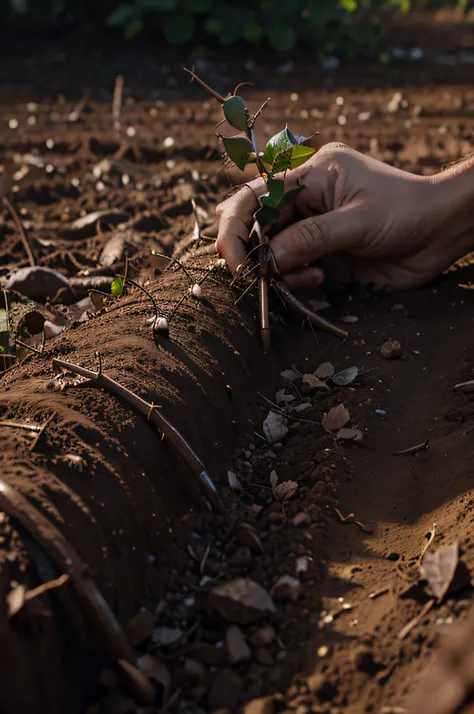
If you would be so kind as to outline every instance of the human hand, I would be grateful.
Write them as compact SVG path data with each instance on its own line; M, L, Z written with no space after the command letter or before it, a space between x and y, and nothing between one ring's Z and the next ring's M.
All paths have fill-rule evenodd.
M435 277L473 247L474 221L473 188L469 189L470 202L456 181L463 169L453 169L433 177L421 177L398 169L366 156L341 144L332 143L326 145L302 166L285 174L285 190L296 187L300 183L303 187L283 210L276 226L277 232L270 242L278 269L292 289L317 287L324 279L324 263L331 263L337 278L343 281L370 284L377 288L401 289L420 285ZM261 196L266 192L265 182L261 178L252 182L217 207L219 228L216 247L233 272L245 260L250 227ZM309 265L323 258L323 267Z

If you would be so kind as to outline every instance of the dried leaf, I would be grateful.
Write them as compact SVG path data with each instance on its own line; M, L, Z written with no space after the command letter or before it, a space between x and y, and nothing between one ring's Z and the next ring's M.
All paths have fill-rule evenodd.
M278 483L278 476L276 471L274 470L272 470L270 474L269 480L272 488L274 490Z
M330 431L338 431L344 427L350 420L350 414L346 407L341 403L335 407L331 408L328 413L323 416L322 423L324 428Z
M442 546L436 549L428 549L424 554L421 568L423 576L428 582L433 594L440 602L448 590L453 580L459 561L459 543L456 541L449 545Z
M318 377L313 374L308 373L303 375L303 383L313 388L317 388L328 389L327 383Z
M263 431L266 438L271 444L277 443L283 439L288 432L288 429L285 417L283 415L273 411L270 411L263 423Z
M315 370L314 375L320 379L323 380L329 379L333 377L335 373L335 369L333 365L329 362L324 362Z
M359 371L356 366L352 366L335 374L332 378L332 381L339 386L346 386L352 383L358 375Z
M275 500L279 501L284 503L291 498L296 492L298 488L298 483L290 480L291 481L285 481L278 484L273 488L273 493Z
M17 614L21 609L25 602L26 586L22 584L18 584L6 595L8 614L10 618Z

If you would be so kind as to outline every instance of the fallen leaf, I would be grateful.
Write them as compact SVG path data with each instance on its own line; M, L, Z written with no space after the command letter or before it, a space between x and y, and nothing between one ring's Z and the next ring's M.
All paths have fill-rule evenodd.
M323 416L322 423L324 428L330 431L337 431L343 428L350 420L350 414L346 407L342 403L330 409L328 413Z
M313 374L308 373L303 375L303 383L313 388L317 388L328 389L326 382L321 379Z
M333 365L329 362L324 362L315 370L314 375L320 379L323 380L329 379L333 377L335 373L335 369Z
M280 441L285 437L289 430L288 429L286 420L283 415L273 411L270 411L263 423L263 432L268 442L272 444Z
M285 502L291 498L295 494L298 487L298 483L290 480L291 481L285 481L280 483L273 488L273 495L276 500L281 502Z
M356 366L352 366L335 374L332 378L332 381L339 386L346 386L353 382L358 375L359 371Z
M459 545L456 540L453 544L442 546L436 549L427 549L424 555L421 568L423 576L427 581L434 596L441 601L448 590L453 580L459 561Z
M280 375L283 379L291 382L295 382L301 378L300 374L291 369L286 369L288 370L283 370L280 374Z
M350 441L359 442L359 443L363 441L363 433L360 429L350 428L344 427L339 430L336 435L338 439Z

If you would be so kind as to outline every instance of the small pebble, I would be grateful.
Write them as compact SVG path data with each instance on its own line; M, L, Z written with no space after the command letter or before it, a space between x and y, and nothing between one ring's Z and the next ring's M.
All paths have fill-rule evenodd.
M14 118L11 118L8 123L9 128L13 130L17 129L19 125L18 119Z
M381 355L386 359L396 359L402 356L403 352L401 344L396 340L388 340L381 346L380 351Z
M384 416L386 415L386 411L382 409L376 409L375 412L378 416Z

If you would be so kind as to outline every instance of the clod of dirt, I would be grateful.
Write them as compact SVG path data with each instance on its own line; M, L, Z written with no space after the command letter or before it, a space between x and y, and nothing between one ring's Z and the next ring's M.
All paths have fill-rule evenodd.
M459 562L459 545L457 541L449 545L445 545L435 549L428 548L424 555L421 568L423 576L427 581L434 596L441 601L448 590L454 578Z
M318 368L315 370L314 375L318 378L322 380L329 379L333 377L335 373L335 369L333 365L329 362L325 362L320 364Z
M296 492L298 488L298 483L294 481L286 481L278 484L273 488L273 495L276 500L284 503L288 500L293 497Z
M328 413L323 416L322 423L324 428L330 431L338 431L344 427L350 420L350 414L345 405L342 403L330 409Z
M246 641L244 634L241 629L236 626L232 625L226 630L225 641L225 648L230 663L235 664L248 660L251 656L251 651Z
M276 600L297 602L301 591L301 584L299 580L289 575L283 575L277 580L272 589L272 594Z
M70 287L70 283L68 279L53 269L41 266L33 267L23 268L13 273L7 281L5 286L7 290L14 290L31 299L41 301L55 296L60 289L66 289Z
M240 545L248 547L251 551L263 553L263 545L254 528L245 523L240 523L236 536L236 540Z
M287 421L283 415L273 411L270 411L263 423L263 432L268 442L272 444L280 442L288 433Z
M243 689L243 681L241 677L230 669L224 668L217 672L211 687L209 695L209 711L213 712L220 709L232 710L238 705Z
M380 347L380 352L383 357L387 359L396 359L402 356L403 352L401 344L395 340L388 340Z
M202 663L197 661L193 659L186 659L184 662L184 674L186 678L191 681L200 683L204 682L207 678L208 672L206 668Z
M223 585L218 586L211 592L210 603L225 620L241 625L248 625L274 613L276 609L271 595L261 586L253 580L243 578L239 578Z
M352 366L335 374L332 378L332 382L339 386L346 386L352 383L358 375L359 371L357 367Z
M239 568L249 564L252 560L252 555L250 549L247 547L239 547L235 552L228 560L230 567L234 567Z

